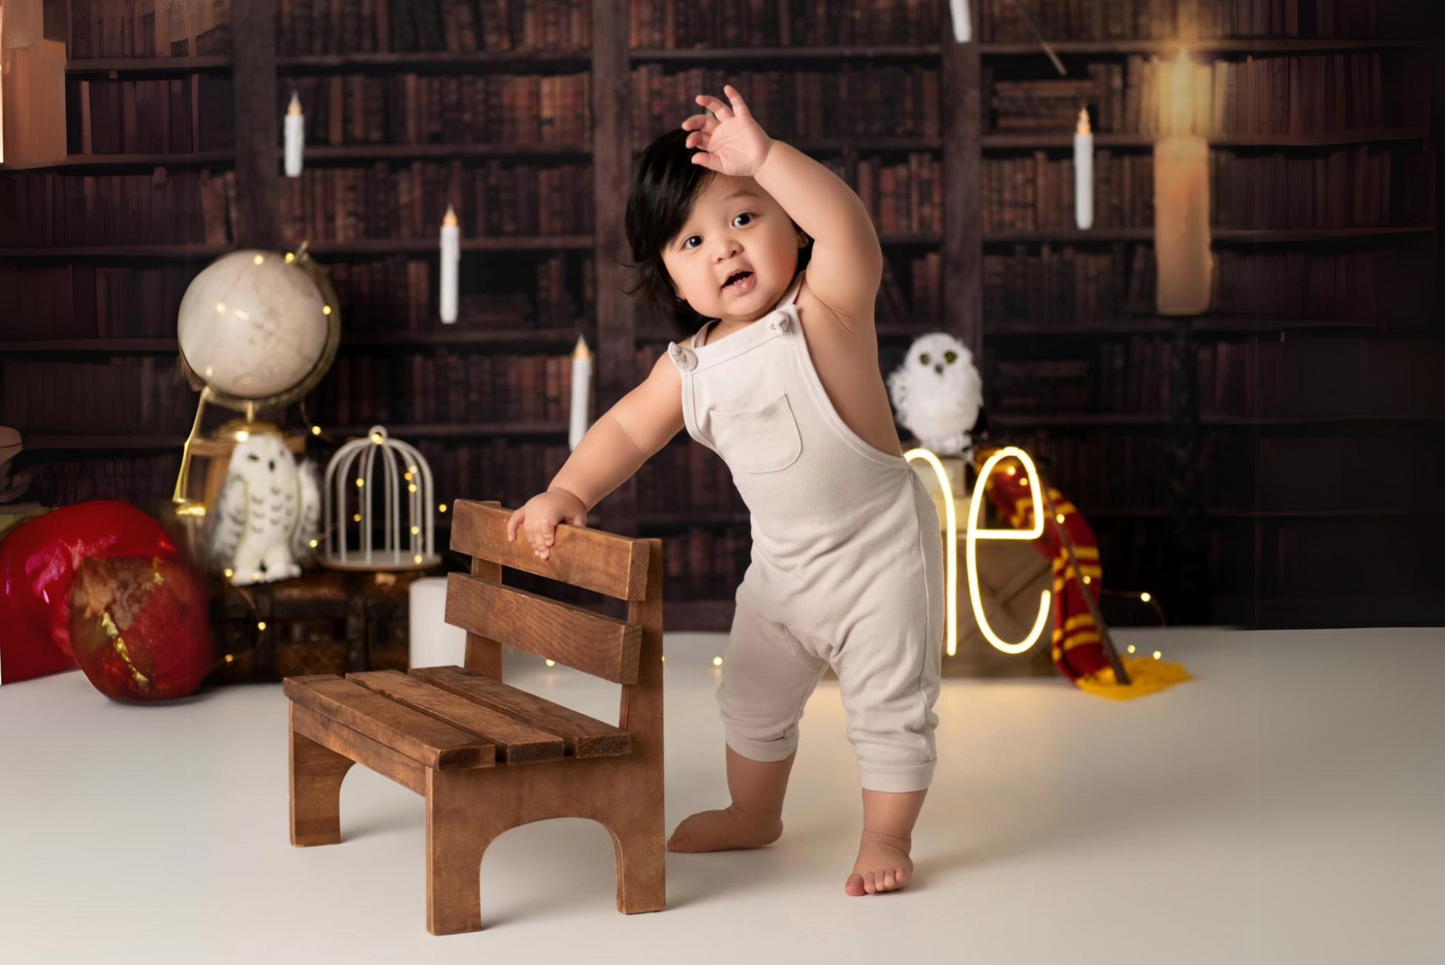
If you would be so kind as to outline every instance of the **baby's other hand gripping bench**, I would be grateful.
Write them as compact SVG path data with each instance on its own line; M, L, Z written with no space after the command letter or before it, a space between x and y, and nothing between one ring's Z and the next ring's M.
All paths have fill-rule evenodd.
M659 539L632 539L584 527L559 525L549 560L538 560L526 540L507 541L505 524L511 513L496 502L458 501L449 546L472 558L471 575L449 574L445 622L467 630L464 666L287 677L282 686L289 700L291 843L298 847L338 843L340 786L352 763L360 763L422 794L426 800L427 928L435 935L481 930L479 875L484 850L504 830L557 816L589 818L608 828L615 846L618 910L628 914L665 908L665 860L663 752L662 547ZM622 685L619 726L612 726L501 682L503 643ZM626 622L501 584L503 565L629 601Z

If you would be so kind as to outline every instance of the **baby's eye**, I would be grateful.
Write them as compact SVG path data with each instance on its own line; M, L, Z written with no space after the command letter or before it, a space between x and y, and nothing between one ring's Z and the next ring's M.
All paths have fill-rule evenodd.
M684 240L682 246L685 250L693 247L688 244L692 239L700 237L701 236L693 235Z
M949 364L953 364L957 358L957 354L954 350L949 350L944 353L945 360Z
M734 220L745 217L751 221L755 216L750 212L743 212L736 216Z
M923 353L920 357L921 364L926 365L930 364L930 355L927 353Z

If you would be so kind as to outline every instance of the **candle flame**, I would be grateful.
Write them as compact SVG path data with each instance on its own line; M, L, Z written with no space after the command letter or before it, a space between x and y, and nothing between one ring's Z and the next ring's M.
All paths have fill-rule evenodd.
M303 115L302 105L297 92L293 89L287 112L290 115Z
M1087 108L1081 108L1079 114L1076 133L1081 134L1091 134L1091 127Z
M459 227L459 219L451 203L449 203L442 223L444 227Z
M574 359L590 359L592 354L588 347L584 336L580 335L575 346L573 356Z

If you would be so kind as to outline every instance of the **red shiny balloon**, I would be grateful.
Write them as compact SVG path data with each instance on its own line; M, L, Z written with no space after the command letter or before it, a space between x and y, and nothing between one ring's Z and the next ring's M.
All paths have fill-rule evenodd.
M3 681L21 680L77 666L69 635L69 593L75 570L88 557L143 556L178 559L181 554L156 519L134 506L120 500L93 500L57 509L15 527L0 542L0 627L4 627Z

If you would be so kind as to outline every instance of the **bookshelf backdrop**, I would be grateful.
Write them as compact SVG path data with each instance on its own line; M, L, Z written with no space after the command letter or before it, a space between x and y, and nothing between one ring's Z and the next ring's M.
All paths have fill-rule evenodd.
M337 443L379 421L420 447L436 472L438 501L494 497L513 507L543 488L565 459L571 347L581 332L595 351L594 414L629 392L673 337L627 298L622 213L629 170L642 145L693 111L692 94L736 84L766 128L816 157L856 189L873 215L888 259L877 311L882 371L892 371L915 335L946 328L972 347L985 376L988 438L1026 447L1096 528L1109 585L1151 590L1174 621L1281 625L1417 622L1429 613L1424 534L1441 522L1424 489L1440 477L1441 386L1418 375L1443 359L1434 302L1438 71L1404 0L1043 0L1026 3L1069 71L1060 78L1009 0L973 4L975 43L956 45L944 2L690 3L612 0L272 0L188 7L177 0L51 0L46 35L66 41L67 158L48 168L0 172L0 289L4 423L22 428L39 498L56 503L113 495L158 507L169 497L195 398L175 365L174 316L187 282L217 254L234 247L292 248L304 239L330 271L342 302L343 344L332 371L307 401L306 418ZM668 540L669 626L725 630L749 551L748 517L719 458L681 434L591 514L593 526ZM1153 314L1152 159L1162 89L1182 35L1193 35L1195 129L1209 137L1216 291L1208 315L1172 318ZM436 317L437 231L449 201L463 223L460 319L444 327ZM1073 227L1072 127L1079 105L1088 105L1095 132L1095 227ZM305 106L308 144L302 178L280 178L280 118L294 88Z

